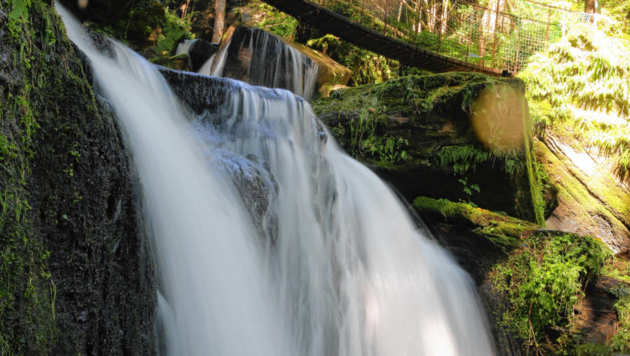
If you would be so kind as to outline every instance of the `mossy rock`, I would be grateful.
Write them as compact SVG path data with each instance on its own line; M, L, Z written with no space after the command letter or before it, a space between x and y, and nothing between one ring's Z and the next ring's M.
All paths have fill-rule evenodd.
M165 56L155 57L149 60L150 62L164 67L176 70L187 71L189 70L189 58L187 54L180 54L182 55L170 56Z
M80 62L50 1L34 0L10 7L8 0L0 0L0 57L7 59L0 62L0 268L0 352L4 355L153 354L155 349L153 325L156 305L155 272L148 240L140 227L134 187L136 182L111 108L94 94L86 79Z
M329 128L343 148L353 156L374 169L381 177L390 182L410 201L419 196L471 201L483 208L498 211L533 222L544 223L544 207L531 148L531 133L523 83L517 79L499 79L476 73L447 73L441 74L404 77L384 83L334 91L330 97L312 102L315 112ZM506 148L499 138L508 126L520 126L519 141ZM484 127L491 135L481 135L478 127ZM513 117L512 121L504 121L506 117ZM478 98L492 98L485 101Z
M548 129L546 135L535 142L535 152L537 159L544 168L550 180L558 189L558 206L548 220L548 224L555 229L563 230L585 235L591 235L602 240L616 253L628 253L630 249L630 192L624 183L619 180L612 171L607 168L606 158L588 152L584 146L559 124L552 129Z
M541 227L533 223L508 216L502 213L494 212L480 208L471 203L453 202L446 199L435 199L427 197L418 197L413 202L413 207L430 229L457 258L462 266L473 276L478 283L482 283L486 275L497 262L506 258L510 252L519 246L522 240L531 234L539 231Z
M545 229L535 224L476 207L472 204L424 197L419 197L413 201L413 206L433 234L457 259L461 266L469 272L480 286L480 290L492 313L490 317L500 354L521 354L538 349L548 355L590 355L589 351L597 350L602 355L612 355L614 351L623 351L621 340L630 336L630 320L624 322L630 306L630 297L624 299L630 288L624 287L624 280L630 281L630 266L620 259L613 263L610 252L603 243L593 238L564 232ZM531 317L536 328L536 337L528 337L528 314L530 303L533 309ZM609 341L613 334L617 343ZM573 309L580 313L574 316Z

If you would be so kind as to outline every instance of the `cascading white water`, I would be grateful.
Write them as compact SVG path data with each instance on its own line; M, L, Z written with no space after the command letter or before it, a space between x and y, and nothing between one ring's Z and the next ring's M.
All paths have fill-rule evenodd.
M492 355L494 351L491 338L469 277L435 243L420 235L405 209L392 192L374 173L342 152L328 133L324 132L308 103L286 91L245 87L230 93L213 122L220 122L214 135L221 148L244 155L254 155L268 166L279 187L277 195L273 199L278 216L278 236L268 252L283 306L301 355Z
M96 80L104 95L113 104L128 141L142 184L147 228L154 239L164 298L159 300L163 319L171 323L166 325L167 355L295 355L289 345L277 302L269 288L268 277L262 259L261 246L250 237L255 234L232 184L208 168L208 156L198 142L191 139L193 134L187 112L181 108L165 81L154 66L121 44L112 42L116 60L99 54L78 22L58 4L57 10L63 17L69 37L88 56Z
M186 40L178 45L176 49L176 56L178 56L184 54L188 55L189 59L188 63L190 68L192 68L192 62L190 58L190 54L191 52L198 40L194 39L195 40Z
M236 31L247 31L243 41L239 42L237 52L245 52L249 58L249 64L247 76L249 84L275 88L281 88L289 90L295 94L308 99L312 98L315 93L319 65L296 49L286 43L281 39L267 32L255 28L248 29L242 28ZM231 46L235 45L231 39L216 56L212 56L199 70L200 74L231 77L225 73L226 61Z
M176 56L183 54L185 54L189 55L191 50L195 45L198 40L185 40L185 41L179 44L178 45L176 51Z
M145 60L118 43L113 43L116 59L107 58L93 49L79 25L61 9L70 37L91 60L96 81L113 104L126 134L141 180L149 231L155 238L164 296L159 299L166 330L167 355L291 355L318 356L493 355L494 347L470 279L440 247L417 231L407 212L388 187L368 169L343 153L316 118L307 102L284 90L270 90L232 82L226 87L221 106L191 126L188 113L182 109L158 72ZM269 211L277 217L272 236L261 237L240 203L236 185L219 172L224 153L255 161L277 188L268 190Z

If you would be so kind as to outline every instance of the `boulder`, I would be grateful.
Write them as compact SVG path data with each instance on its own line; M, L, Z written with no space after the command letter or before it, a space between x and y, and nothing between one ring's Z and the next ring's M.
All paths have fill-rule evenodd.
M451 202L447 200L419 197L414 200L413 206L436 238L456 257L458 261L472 276L478 285L489 315L499 354L504 355L535 355L539 349L550 355L565 354L613 354L609 348L611 336L621 332L616 304L621 294L616 291L629 289L625 282L604 275L602 269L605 264L619 276L628 273L626 266L612 267L606 245L591 238L543 228L535 224L476 207L472 204ZM546 321L548 325L538 330L535 344L529 331L522 328L521 319L529 310L531 317ZM546 302L550 297L556 303L568 303L570 310L550 308ZM560 297L557 287L573 289L573 295ZM562 275L549 280L551 273ZM538 286L535 293L530 290L533 285ZM570 278L570 284L562 278Z
M529 119L522 80L514 79L500 79L474 73L449 73L443 74L404 77L384 83L334 91L330 97L312 103L315 111L346 151L373 169L384 179L389 182L409 201L421 196L474 202L478 206L534 222L544 223L544 207L532 155Z

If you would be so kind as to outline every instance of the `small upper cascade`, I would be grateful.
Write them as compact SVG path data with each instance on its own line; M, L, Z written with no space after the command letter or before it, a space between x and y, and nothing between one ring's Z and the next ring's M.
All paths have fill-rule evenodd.
M192 49L195 45L198 40L185 40L184 42L180 43L177 47L176 51L176 55L186 54L189 55Z
M238 27L228 41L217 54L209 59L198 72L202 74L226 77L241 80L253 85L258 85L273 88L283 88L307 99L312 98L315 93L319 68L318 64L280 38L263 30L246 27Z

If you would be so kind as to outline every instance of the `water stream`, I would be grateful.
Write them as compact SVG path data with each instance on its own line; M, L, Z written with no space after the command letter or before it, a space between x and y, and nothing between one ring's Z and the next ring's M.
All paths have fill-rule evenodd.
M217 54L213 56L197 71L201 74L234 78L237 73L233 73L227 62L238 64L248 64L244 74L237 70L239 77L250 84L264 86L271 88L281 88L289 90L295 94L308 99L312 98L315 93L319 65L275 35L258 29L242 27L236 30L236 34L225 44ZM188 49L182 46L181 51ZM239 41L233 41L235 36Z
M308 356L393 355L493 355L495 349L471 280L437 244L419 233L405 208L386 184L368 169L344 153L320 123L305 100L285 90L254 87L236 81L220 80L225 84L218 108L196 117L180 103L155 67L122 44L112 42L115 60L97 52L80 25L60 7L70 38L89 58L99 88L115 109L141 180L148 232L155 242L160 278L160 316L165 355L301 355ZM261 188L247 206L242 201L255 187ZM244 189L243 181L257 181L261 183Z

